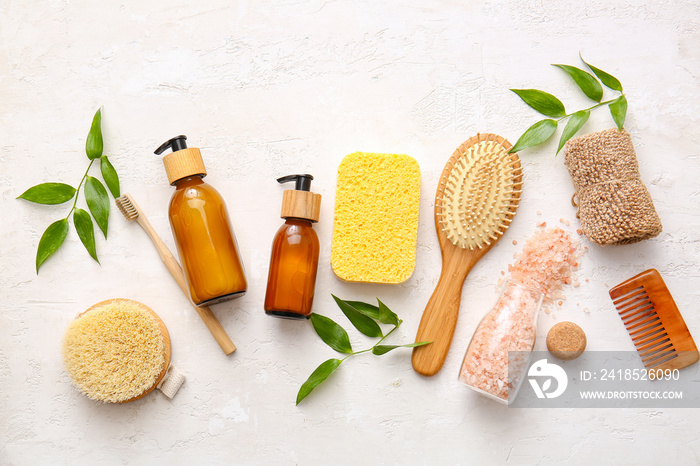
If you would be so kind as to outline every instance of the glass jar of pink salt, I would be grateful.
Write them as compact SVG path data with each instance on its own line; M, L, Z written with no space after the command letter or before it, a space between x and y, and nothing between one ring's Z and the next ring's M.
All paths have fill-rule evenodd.
M515 398L535 344L537 316L544 296L540 291L509 279L504 286L499 295L495 306L481 321L474 334L466 352L460 372L459 379L472 389L486 396L506 404Z

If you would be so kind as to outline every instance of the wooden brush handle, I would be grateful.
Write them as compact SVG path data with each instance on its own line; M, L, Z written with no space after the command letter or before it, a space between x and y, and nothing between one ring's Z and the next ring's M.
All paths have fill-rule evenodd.
M136 219L137 221L150 237L156 248L160 257L182 290L185 295L189 298L188 286L182 269L180 265L165 243L162 241L144 215L140 214ZM226 355L230 354L236 350L236 347L219 321L208 307L199 307L193 304L194 308L197 312Z
M443 365L450 347L458 318L462 289L466 277L474 263L463 263L461 259L466 251L457 249L456 253L443 257L442 271L436 288L427 304L419 326L415 342L432 341L430 344L414 348L412 356L412 364L415 371L426 376L431 376L437 373Z

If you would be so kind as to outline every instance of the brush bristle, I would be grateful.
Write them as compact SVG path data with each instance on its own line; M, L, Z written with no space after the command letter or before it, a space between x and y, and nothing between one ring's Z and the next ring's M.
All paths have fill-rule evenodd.
M508 148L494 135L485 136L479 135L475 141L464 143L452 157L448 163L448 168L440 181L442 190L437 200L436 211L443 230L452 243L458 247L473 249L489 246L500 238L511 223L520 198L522 181L522 170L517 155L508 153Z
M81 315L69 325L63 340L63 353L66 369L73 384L90 398L99 401L116 403L129 401L152 390L164 373L169 363L169 356L167 331L158 317L150 308L139 302L127 299L111 299L97 304Z
M118 208L127 220L133 220L137 218L139 214L138 211L132 202L128 194L125 194L120 197L114 200Z

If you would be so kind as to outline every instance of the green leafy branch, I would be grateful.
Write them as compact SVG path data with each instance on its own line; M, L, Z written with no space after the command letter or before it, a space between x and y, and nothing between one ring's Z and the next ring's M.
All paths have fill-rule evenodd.
M538 121L525 131L510 151L514 152L541 144L549 140L556 131L559 123L565 119L569 119L561 135L557 151L557 155L568 140L572 138L588 120L591 111L599 107L607 105L618 130L622 131L627 111L627 101L620 81L613 76L588 63L580 56L584 64L594 73L595 77L586 71L573 66L558 64L552 64L567 73L586 96L597 103L587 108L571 113L567 113L563 104L558 98L553 95L540 90L532 89L510 89L515 93L528 105L540 113L550 118ZM603 89L601 83L613 91L618 91L620 95L610 100L602 101L603 95Z
M31 187L18 197L38 204L53 205L62 204L73 199L73 204L66 217L49 225L40 239L36 256L36 267L37 275L41 265L61 247L69 231L69 218L73 213L73 222L79 237L91 257L99 263L96 251L93 218L106 238L110 206L109 197L105 188L101 181L88 174L95 161L99 160L102 177L114 198L120 197L120 188L118 175L112 164L103 153L103 140L101 128L101 112L99 108L93 118L92 124L86 140L86 155L90 162L76 189L66 183L48 182ZM85 200L90 213L76 206L81 187L83 187Z
M353 350L346 330L330 318L315 313L311 314L310 320L316 332L325 343L337 352L348 355L341 359L328 359L319 366L300 387L296 401L297 406L317 386L323 382L350 356L370 352L375 355L380 356L400 347L406 347L410 348L425 345L432 342L421 342L399 345L382 345L381 343L395 331L402 323L398 316L379 300L377 306L359 301L346 301L332 295L341 310L357 330L369 337L380 338L372 347L357 351ZM385 335L383 332L380 323L394 326Z

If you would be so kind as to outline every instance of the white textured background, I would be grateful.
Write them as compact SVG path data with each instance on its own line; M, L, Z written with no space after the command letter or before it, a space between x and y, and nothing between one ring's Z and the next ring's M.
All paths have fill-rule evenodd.
M300 406L293 406L298 387L321 361L334 356L306 323L268 318L262 308L271 240L278 226L282 190L273 179L297 171L315 175L313 189L324 195L319 232L321 251L315 310L346 324L329 295L368 300L378 296L406 320L391 342L412 342L421 314L438 278L441 263L432 218L434 190L445 161L460 143L477 132L496 132L513 141L539 117L507 89L537 87L553 92L571 109L588 104L554 63L579 65L578 54L622 80L630 104L626 127L633 137L642 171L665 227L661 236L641 244L605 249L592 245L583 262L580 288L568 290L563 309L540 317L540 336L559 319L575 320L587 331L590 350L632 350L632 344L608 298L607 288L651 266L660 270L695 336L699 337L700 215L700 5L698 1L456 1L356 2L284 1L260 2L4 0L0 4L0 303L0 464L428 464L604 462L696 464L700 459L698 410L628 409L511 410L468 391L456 379L471 334L493 300L496 281L540 220L555 224L563 217L578 227L570 200L573 189L561 155L554 158L555 142L523 153L526 179L522 202L508 235L473 269L464 286L461 316L450 355L438 376L423 379L412 371L408 351L352 359ZM151 153L162 141L183 132L203 153L211 182L226 198L251 285L246 297L213 308L239 349L226 358L166 271L145 233L112 210L108 242L96 232L101 267L86 254L73 229L61 250L35 276L33 255L46 225L66 214L69 206L41 206L14 199L28 187L48 180L77 184L85 168L84 142L93 112L102 105L105 148L121 178L123 191L132 194L168 245L174 249L166 214L170 193L160 158ZM402 286L351 285L334 279L329 264L335 176L341 157L355 150L406 153L418 159L423 175L416 273ZM71 318L94 303L114 296L140 300L159 312L171 333L174 364L189 376L173 402L157 392L129 405L99 405L73 390L62 368L59 343ZM584 133L613 126L607 110L594 111ZM354 346L363 347L368 340L351 331Z

